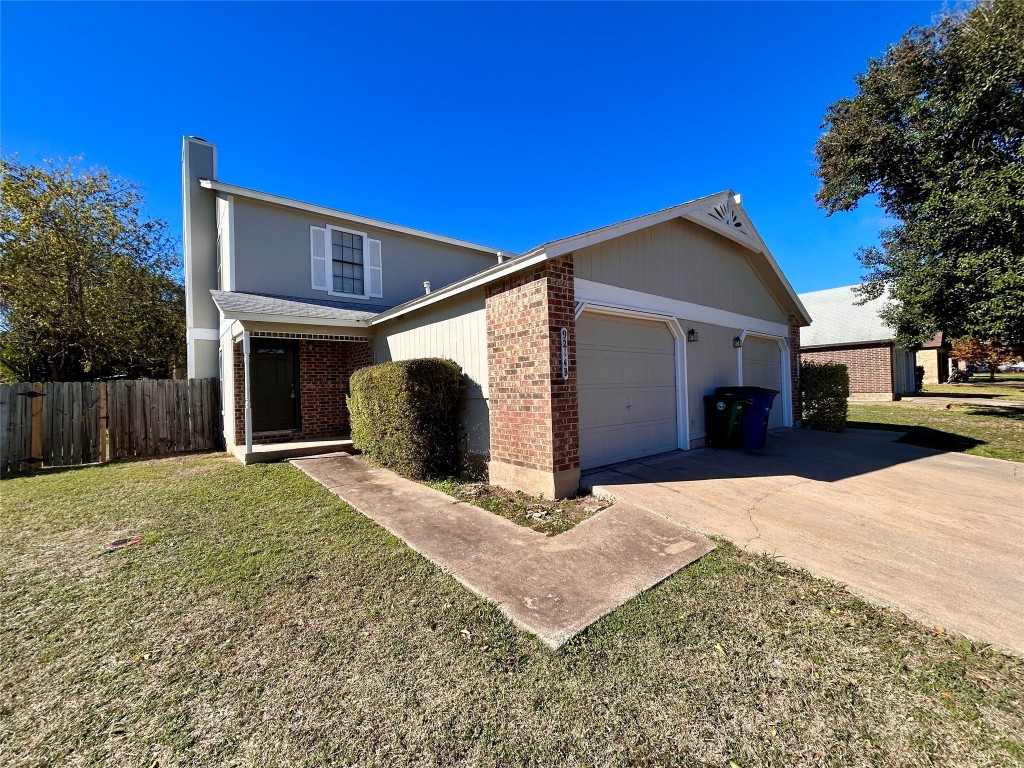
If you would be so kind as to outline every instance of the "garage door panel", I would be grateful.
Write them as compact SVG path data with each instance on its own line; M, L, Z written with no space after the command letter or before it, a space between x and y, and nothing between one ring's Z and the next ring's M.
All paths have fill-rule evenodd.
M612 425L625 423L626 401L626 394L621 390L609 390L596 389L579 392L579 416L581 429L595 427L601 424ZM611 416L620 416L616 421L608 421Z
M606 317L584 314L577 325L577 347L580 414L580 451L581 467L588 468L677 449L676 417L675 342L664 323Z
M783 405L781 401L782 383L782 351L778 343L774 340L748 336L743 343L743 385L763 387L779 391L780 395L775 398L769 417L769 428L782 427L784 422Z

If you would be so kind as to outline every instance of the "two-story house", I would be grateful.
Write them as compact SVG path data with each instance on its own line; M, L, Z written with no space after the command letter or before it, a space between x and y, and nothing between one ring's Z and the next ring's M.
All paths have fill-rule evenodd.
M810 318L734 194L729 190L517 254L220 182L214 145L186 136L183 147L183 192L189 376L221 379L225 439L229 449L246 462L340 446L349 433L345 398L352 371L375 362L431 356L455 359L466 373L467 393L462 413L467 451L487 459L491 482L553 497L575 492L582 470L647 455L703 445L703 395L723 385L752 384L780 390L771 426L791 426L799 416L794 384L800 329Z

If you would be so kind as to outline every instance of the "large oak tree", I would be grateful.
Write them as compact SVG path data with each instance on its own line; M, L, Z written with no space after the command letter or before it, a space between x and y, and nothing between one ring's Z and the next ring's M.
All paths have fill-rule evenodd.
M882 247L862 248L858 255L864 269L864 297L876 298L888 287L890 300L882 314L904 344L921 343L940 329L950 336L995 339L1020 347L1024 342L1024 3L1019 0L984 0L965 12L947 13L931 27L913 29L856 78L857 94L829 106L816 152L821 187L816 199L828 215L853 209L870 194L897 223L882 233Z
M175 276L179 261L165 222L144 217L139 185L99 169L83 169L73 162L27 165L14 158L1 159L2 189L0 196L0 370L7 380L87 380L110 375L167 376L184 355L184 290Z

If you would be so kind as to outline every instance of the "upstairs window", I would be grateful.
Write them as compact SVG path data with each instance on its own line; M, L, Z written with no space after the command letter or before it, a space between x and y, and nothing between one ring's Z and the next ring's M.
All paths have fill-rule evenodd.
M332 292L340 294L358 296L364 296L364 239L361 235L331 228Z
M326 291L329 295L356 298L383 298L383 276L381 250L381 241L370 238L364 233L328 225L324 227L310 226L310 251L311 285L314 290Z

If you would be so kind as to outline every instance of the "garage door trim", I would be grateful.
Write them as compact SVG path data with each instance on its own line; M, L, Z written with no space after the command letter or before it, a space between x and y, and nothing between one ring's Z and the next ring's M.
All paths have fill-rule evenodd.
M677 318L673 316L639 310L633 310L587 302L578 302L575 315L577 320L584 312L630 319L648 320L665 323L673 338L675 355L675 386L677 449L682 450L689 450L690 446L686 372L686 345L685 334Z
M743 372L743 349L742 344L749 335L757 338L776 342L780 355L780 373L782 406L783 410L783 425L790 428L793 424L791 388L792 384L788 338L758 332L744 329L740 336L741 345L738 350L737 360L738 364L738 379L740 386L744 385Z

